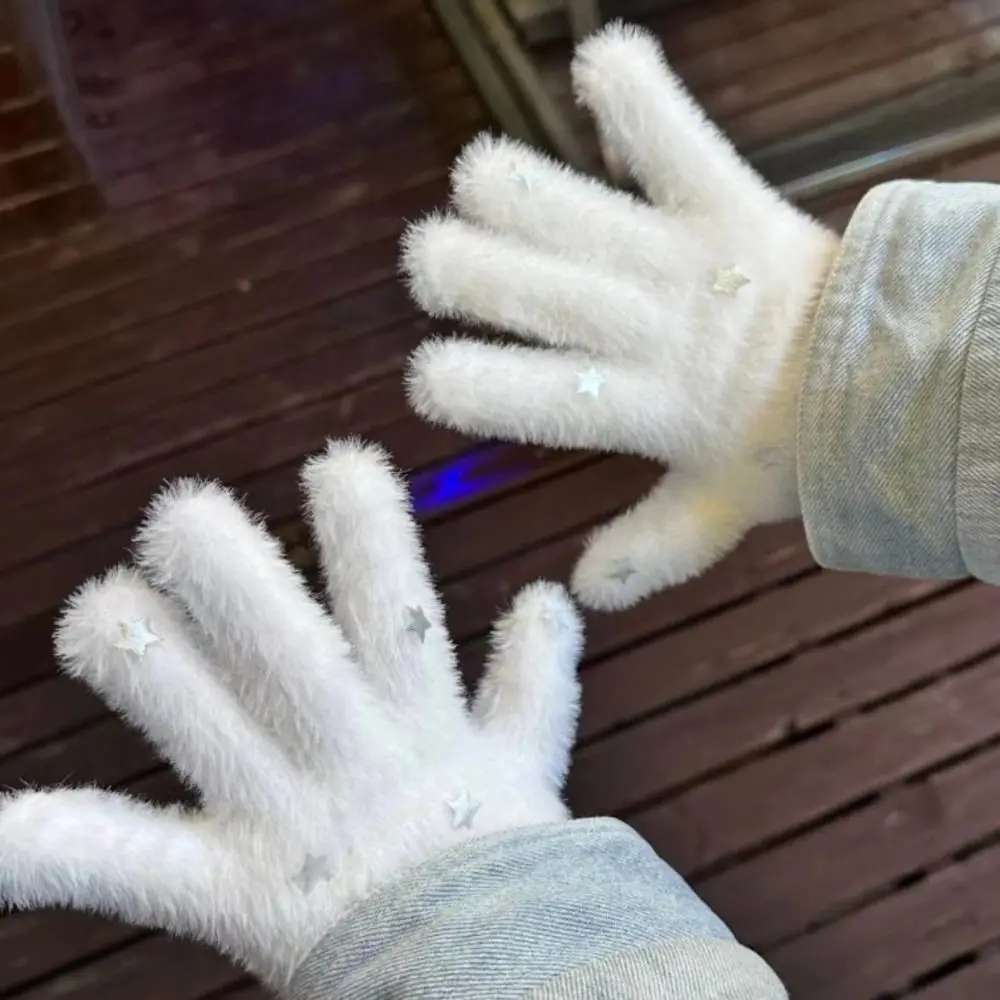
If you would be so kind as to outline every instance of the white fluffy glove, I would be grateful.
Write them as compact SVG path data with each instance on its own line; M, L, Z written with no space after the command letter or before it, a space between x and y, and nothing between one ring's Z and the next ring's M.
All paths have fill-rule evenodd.
M276 544L227 491L213 485L179 483L156 500L136 543L139 569L123 568L84 586L71 601L56 638L60 662L142 730L202 796L199 812L163 809L97 789L26 792L0 799L0 901L20 907L69 906L93 911L211 943L282 992L304 956L354 904L391 879L466 837L568 818L560 796L575 730L578 700L576 669L582 641L580 619L563 589L543 583L525 589L496 629L493 654L471 708L467 708L439 598L433 588L403 488L379 450L337 443L303 471L308 507L328 584L332 616L313 599Z
M753 525L798 515L795 436L797 393L815 305L839 239L784 201L759 178L709 122L665 64L656 40L642 31L615 23L581 44L571 65L575 92L594 117L607 148L623 161L648 195L649 203L580 175L513 141L479 137L460 156L452 174L454 215L430 217L407 230L401 263L416 302L429 314L495 327L542 347L490 344L464 339L426 341L413 358L408 380L411 403L422 416L463 431L552 446L630 453L669 464L670 471L645 500L592 536L573 577L575 592L590 606L616 609L699 573L730 550Z

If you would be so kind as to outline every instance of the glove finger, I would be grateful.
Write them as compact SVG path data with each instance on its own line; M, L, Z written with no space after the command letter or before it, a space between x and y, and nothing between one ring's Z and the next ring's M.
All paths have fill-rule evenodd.
M472 434L567 449L583 449L630 454L661 460L673 449L691 445L700 438L697 409L687 404L687 394L668 377L655 378L576 354L492 344L463 339L425 341L411 357L407 380L408 401L423 418Z
M324 454L308 463L303 472L309 515L318 545L333 610L372 686L393 704L404 710L409 721L438 733L463 721L465 705L453 649L446 627L445 610L433 586L404 482L396 474L382 448L351 441L331 442Z
M135 925L166 930L182 936L206 940L232 903L226 897L233 860L204 825L177 811L160 809L120 795L91 788L21 793L0 798L0 901L23 909L63 907L98 913Z
M65 672L86 682L109 705L138 727L195 787L212 807L236 807L256 815L284 815L298 784L294 770L278 749L244 712L190 638L182 611L173 601L156 592L134 571L117 569L101 580L88 583L71 599L57 629L56 651Z
M707 213L715 213L720 206L727 214L748 198L774 200L778 198L736 152L732 145L708 119L664 60L659 42L650 32L620 23L611 24L578 46L571 67L574 91L579 102L593 114L599 131L610 148L628 164L629 170L655 204Z
M484 732L504 741L512 752L529 758L553 792L558 793L563 786L569 766L579 712L580 687L577 672L583 648L583 623L566 590L555 584L539 582L517 593L511 609L495 626L492 638L492 650L473 705L473 717Z
M515 140L482 135L467 146L456 163L452 176L453 202L462 217L522 240L536 248L599 267L610 273L660 287L680 284L683 277L692 272L692 258L700 256L699 246L680 221L622 191L574 171Z
M752 525L731 487L727 490L715 482L680 472L669 472L637 506L593 532L572 576L572 589L584 605L599 610L619 610L632 606L649 595L698 575L734 548Z
M225 489L213 484L180 483L158 497L135 545L141 564L154 582L179 598L200 628L214 659L239 697L244 709L274 736L293 760L305 766L355 759L369 747L379 723L370 691L351 660L351 651L341 631L310 594L302 578L283 557L278 544Z
M641 355L654 336L677 325L676 311L639 285L588 263L573 261L535 248L511 236L488 231L457 219L429 218L410 227L404 236L401 266L408 278L411 295L423 311L440 318L458 318L499 328L523 338L556 347L581 349L606 356Z

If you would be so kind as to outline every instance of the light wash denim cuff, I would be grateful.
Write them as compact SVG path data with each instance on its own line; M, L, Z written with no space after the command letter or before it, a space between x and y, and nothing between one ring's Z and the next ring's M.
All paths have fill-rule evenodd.
M921 578L958 578L970 575L1000 583L1000 289L995 271L1000 252L1000 185L901 181L876 186L862 201L851 220L818 307L799 401L797 454L800 497L807 538L815 560L827 568Z
M295 976L291 1000L477 1000L623 998L634 1000L787 1000L783 987L762 959L736 942L726 926L633 830L613 819L571 821L483 837L439 855L361 904L314 949Z

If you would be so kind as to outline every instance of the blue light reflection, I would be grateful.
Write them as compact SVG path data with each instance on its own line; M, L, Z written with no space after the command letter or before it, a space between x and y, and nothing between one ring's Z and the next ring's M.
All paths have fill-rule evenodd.
M425 518L436 515L453 506L465 503L524 477L535 463L529 454L522 453L508 445L485 445L463 453L439 465L416 473L409 482L415 511L418 517Z

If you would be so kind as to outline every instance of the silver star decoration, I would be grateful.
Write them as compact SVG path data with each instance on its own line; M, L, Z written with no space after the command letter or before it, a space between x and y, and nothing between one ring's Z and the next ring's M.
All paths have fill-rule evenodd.
M162 641L161 637L152 630L147 620L143 618L138 618L119 624L119 639L114 645L118 648L137 654L141 659L145 654L148 647Z
M750 278L740 271L736 266L718 269L712 288L713 293L735 296L740 289L750 282Z
M605 380L605 376L591 366L587 371L578 373L578 383L577 390L578 394L586 394L598 399L601 386Z
M479 801L472 798L467 790L464 790L446 803L452 814L452 824L454 829L471 828L473 820L481 805Z
M292 881L304 894L309 895L319 883L329 880L332 875L327 858L323 856L317 856L307 853L302 869L293 877Z
M423 643L427 632L431 627L431 623L426 616L422 607L406 607L408 618L406 630L416 635L419 641Z
M637 572L634 567L626 563L620 563L617 567L610 575L611 578L616 580L622 584L624 584Z

